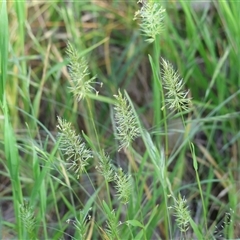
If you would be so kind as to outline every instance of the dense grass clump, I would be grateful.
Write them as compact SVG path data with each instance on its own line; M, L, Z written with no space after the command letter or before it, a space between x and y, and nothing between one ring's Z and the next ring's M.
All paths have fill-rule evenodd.
M0 4L0 81L0 126L1 130L0 175L0 239L202 239L240 239L239 175L240 124L239 96L240 78L238 64L240 60L240 39L239 18L240 2L216 1L205 3L186 1L169 2L152 0L135 2L114 1L32 2L16 1L8 2L4 0Z

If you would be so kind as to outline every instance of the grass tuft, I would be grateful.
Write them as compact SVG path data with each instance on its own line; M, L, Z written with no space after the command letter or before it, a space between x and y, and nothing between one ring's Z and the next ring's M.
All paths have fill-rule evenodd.
M0 4L0 133L0 239L144 239L240 239L239 218L240 214L239 173L240 126L239 103L239 66L240 38L239 23L240 1L201 2L180 0L170 4L153 1L140 1L140 10L137 2L115 1L84 1L52 2L10 1L2 0Z

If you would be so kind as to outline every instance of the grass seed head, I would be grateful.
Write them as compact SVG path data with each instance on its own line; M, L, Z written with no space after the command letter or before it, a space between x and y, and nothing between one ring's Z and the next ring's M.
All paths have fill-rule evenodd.
M183 88L184 86L183 81L178 74L174 69L171 63L163 59L162 58L163 76L163 81L164 87L167 91L166 96L166 101L165 99L166 105L170 108L168 109L173 109L178 111L180 112L185 110L186 111L188 110L191 103L191 98L187 97L189 91L184 91Z
M142 3L142 5L141 9L136 12L134 18L134 20L139 19L141 20L140 26L142 31L147 38L147 42L151 43L155 41L156 36L161 34L164 29L164 24L163 24L165 9L163 9L159 2L150 1L142 2L144 1L139 1L137 2Z

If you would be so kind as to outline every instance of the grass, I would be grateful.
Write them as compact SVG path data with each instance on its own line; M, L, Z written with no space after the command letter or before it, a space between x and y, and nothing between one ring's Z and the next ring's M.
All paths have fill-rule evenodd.
M209 8L198 9L190 5L190 1L179 1L178 4L163 2L164 14L164 28L153 43L148 43L140 30L141 19L133 21L135 13L141 6L134 1L91 2L77 1L66 3L59 1L50 2L0 1L0 76L1 80L0 95L1 112L0 123L0 179L1 183L0 239L199 239L240 239L239 175L240 124L239 96L240 92L239 59L240 46L239 19L240 1L212 1ZM72 81L66 51L68 41L74 46L79 57L84 57L87 61L90 78L96 76L94 87L98 94L93 91L86 94L85 98L78 101L73 92L76 82ZM192 98L190 109L170 110L164 106L168 100L167 90L164 86L164 71L161 57L170 62L183 80L184 86L182 90L189 92L187 97ZM71 164L78 145L67 156L58 126L58 117L66 120L74 131L75 140L80 138L92 156L79 172L79 157ZM121 117L117 120L120 97L125 102L131 119L120 132ZM121 141L121 132L133 123L136 131L125 146Z

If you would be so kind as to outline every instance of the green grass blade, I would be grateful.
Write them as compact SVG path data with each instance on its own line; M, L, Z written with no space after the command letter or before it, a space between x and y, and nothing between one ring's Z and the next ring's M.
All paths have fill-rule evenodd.
M1 54L0 55L0 102L3 102L3 97L5 89L6 82L7 76L8 55L8 42L9 44L8 35L8 20L7 13L6 0L3 0L1 4L0 3L1 8L0 13L0 50Z
M16 221L16 228L18 233L18 237L21 238L23 237L22 227L21 223L20 218L19 204L22 204L22 191L21 184L19 176L19 170L20 158L18 154L17 142L16 141L15 134L13 130L12 126L9 120L9 115L7 105L5 101L5 99L2 107L4 114L4 147L7 164L8 170L9 171L12 185L13 197L13 202Z

